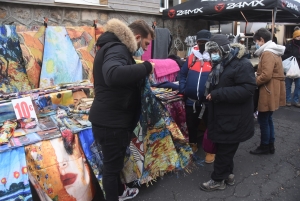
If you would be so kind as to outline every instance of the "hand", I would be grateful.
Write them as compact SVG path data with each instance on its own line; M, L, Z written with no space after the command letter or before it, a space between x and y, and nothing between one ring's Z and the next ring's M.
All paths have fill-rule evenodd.
M211 101L212 99L211 94L208 94L206 97L207 100Z

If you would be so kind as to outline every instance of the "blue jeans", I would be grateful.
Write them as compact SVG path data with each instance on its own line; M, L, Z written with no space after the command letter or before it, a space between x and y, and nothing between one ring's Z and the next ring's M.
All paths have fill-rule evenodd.
M258 123L260 124L261 136L261 144L266 145L271 144L269 143L274 143L275 139L275 135L273 122L272 117L273 112L271 111L267 111L269 112L259 112L258 115Z
M291 78L286 77L285 81L286 87L286 102L289 103L293 103L291 102L298 103L299 103L299 97L300 93L299 95L300 82L300 78L293 79ZM293 97L292 99L291 95L291 91L292 83L295 82L295 87Z

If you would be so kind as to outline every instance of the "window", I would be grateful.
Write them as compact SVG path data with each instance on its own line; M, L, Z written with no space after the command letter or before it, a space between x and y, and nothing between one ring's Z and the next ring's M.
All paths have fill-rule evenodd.
M100 1L98 0L55 0L55 2L62 3L68 3L75 4L90 5L100 5Z
M161 12L165 9L167 9L177 5L188 1L189 0L160 0L160 12Z

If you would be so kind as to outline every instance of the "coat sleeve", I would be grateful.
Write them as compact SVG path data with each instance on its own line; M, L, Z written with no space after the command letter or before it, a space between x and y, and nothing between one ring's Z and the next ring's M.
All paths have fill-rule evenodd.
M223 87L216 89L212 91L211 92L212 101L217 102L238 103L242 103L252 98L256 88L255 77L253 67L251 63L250 62L244 63L238 67L236 69L234 77L234 81L235 85L233 86Z
M188 59L186 59L186 61L183 65L180 70L180 74L179 87L179 93L184 94L185 92L187 77L189 69L188 68Z
M102 69L103 74L105 83L109 86L120 86L136 82L142 79L148 75L151 72L152 68L149 72L149 67L144 63L139 64L127 65L129 61L127 60L132 59L125 55L127 55L127 48L124 46L119 45L109 48L104 55L104 60L103 64Z
M290 43L286 45L286 47L283 57L282 55L282 60L284 60L292 56L293 56L292 53L292 47Z
M261 57L260 59L260 63L259 67L262 69L258 69L259 74L257 75L256 80L257 85L260 86L268 82L272 79L274 67L275 67L275 60L273 57L273 53L271 52L264 52Z

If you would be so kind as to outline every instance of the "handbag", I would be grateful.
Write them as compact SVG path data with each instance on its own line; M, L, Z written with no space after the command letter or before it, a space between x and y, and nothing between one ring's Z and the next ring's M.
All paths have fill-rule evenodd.
M205 130L202 143L203 150L207 153L215 154L216 152L216 147L214 143L210 140L207 137L208 131L206 128L206 132Z
M298 63L295 57L294 56L291 60L290 67L286 74L286 77L294 79L295 78L299 78L300 76L300 70L299 68Z

